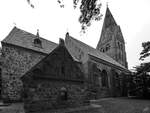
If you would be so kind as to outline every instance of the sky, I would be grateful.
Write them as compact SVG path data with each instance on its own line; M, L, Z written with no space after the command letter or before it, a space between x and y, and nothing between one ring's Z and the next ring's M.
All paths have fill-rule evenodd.
M79 40L95 48L99 40L104 17L100 21L96 22L93 21L91 26L87 30L85 34L81 33L81 26L78 20L80 13L79 9L74 10L73 5L73 0L63 0L65 3L65 8L60 8L57 0L32 0L31 2L35 5L34 9L29 6L26 0L1 0L0 7L0 42L7 36L14 26L31 33L36 34L38 28L40 36L53 42L58 43L60 38L64 38L67 31L70 35ZM131 69L142 62L139 61L140 53L142 50L142 45L141 47L142 42L149 41L150 39L150 12L149 14L150 8L150 0L101 0L102 5L101 9L101 13L105 16L106 7L107 3L110 10L118 25L120 25L125 41L126 51L128 64L130 69ZM150 61L149 58L144 61Z

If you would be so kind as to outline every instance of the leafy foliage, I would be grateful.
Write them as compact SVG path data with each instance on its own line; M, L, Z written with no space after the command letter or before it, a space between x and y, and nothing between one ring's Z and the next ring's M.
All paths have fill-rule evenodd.
M143 42L142 45L143 49L141 53L139 54L141 55L140 60L144 60L144 58L148 57L150 54L150 41L146 42Z
M148 97L148 96L150 93L150 62L145 62L147 63L142 63L138 66L134 67L136 72L133 74L132 79L132 86L134 83L134 89L133 87L131 92L133 92L135 96ZM140 55L140 60L144 60L146 57L150 56L150 41L146 42L143 42L142 45L143 49L141 53L140 52L141 57Z
M150 93L150 74L149 76L150 68L150 62L146 63L143 63L138 66L135 67L136 72L133 74L132 79L132 87L134 83L134 88L133 86L131 91L133 95L133 92L135 96L139 96L142 97L147 98Z
M138 66L135 67L136 73L139 74L141 73L148 72L150 71L150 62L146 62L148 63L142 63Z
M31 2L30 0L27 0L28 4L33 8L34 8L34 6Z
M85 30L85 28L91 25L91 20L96 20L97 21L101 19L102 15L100 12L101 4L102 3L98 3L97 0L82 0L81 3L80 9L81 13L80 17L79 18L79 22L80 22L82 26L82 30Z
M76 9L78 4L81 3L80 5L80 9L81 15L79 17L79 23L80 21L82 31L84 31L85 33L86 28L90 26L91 25L91 21L93 20L98 21L101 19L102 15L100 12L101 6L102 5L99 0L73 0L73 5L74 9ZM64 8L65 7L64 4L64 0L57 0L58 4L59 2L60 8ZM34 8L34 5L32 4L30 0L27 0L28 4L33 8Z

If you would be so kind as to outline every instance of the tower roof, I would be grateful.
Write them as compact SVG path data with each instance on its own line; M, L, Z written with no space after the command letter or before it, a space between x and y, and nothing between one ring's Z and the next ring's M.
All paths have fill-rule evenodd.
M110 9L107 7L105 16L104 20L103 27L102 29L106 29L108 27L117 25L117 24L111 12L110 13Z
M106 33L104 32L108 30L105 29L109 28L113 28L114 26L118 26L110 10L108 6L107 7L104 19L103 23L103 27L102 27L100 39L97 45L97 49L101 44L102 43L104 42L101 40L105 40L106 37L102 36Z

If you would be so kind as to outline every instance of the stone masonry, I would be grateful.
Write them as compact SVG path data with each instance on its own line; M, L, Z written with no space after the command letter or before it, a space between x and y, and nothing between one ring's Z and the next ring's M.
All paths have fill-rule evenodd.
M27 50L23 48L13 46L3 43L2 54L3 59L2 72L2 97L5 99L16 100L20 100L21 98L22 87L22 83L20 79L21 76L25 73L33 66L38 62L44 57L45 57L45 54L40 54L31 50Z

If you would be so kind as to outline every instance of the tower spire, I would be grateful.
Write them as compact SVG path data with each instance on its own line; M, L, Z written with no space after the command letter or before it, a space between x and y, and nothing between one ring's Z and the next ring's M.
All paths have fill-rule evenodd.
M105 14L104 21L101 34L100 39L97 45L96 49L102 52L103 52L115 60L119 63L126 67L127 67L126 55L125 48L124 40L119 24L118 26L108 6L108 2L107 4L106 12Z
M108 2L107 5L107 7L105 16L104 20L103 29L104 29L111 26L117 25L117 24L108 6Z

